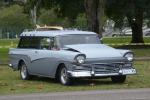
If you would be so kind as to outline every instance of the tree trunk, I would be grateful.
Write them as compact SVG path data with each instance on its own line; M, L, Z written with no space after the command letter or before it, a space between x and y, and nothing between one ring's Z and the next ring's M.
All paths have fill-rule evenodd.
M105 6L104 7L105 3L104 0L99 0L98 14L98 16L97 16L99 20L98 19L99 23L99 32L98 32L100 37L102 37L103 28L104 22L104 18L103 20L104 16L104 12Z
M85 7L88 23L88 30L98 33L101 37L102 35L102 18L104 14L104 6L102 6L103 4L103 0L85 0Z
M135 13L135 17L133 18L129 16L127 16L128 20L132 30L132 39L131 43L144 43L143 38L143 33L142 29L143 21L143 11L141 9L137 9Z
M85 8L88 22L88 29L91 31L95 31L93 32L99 33L99 25L97 16L98 14L97 10L98 8L98 1L100 0L85 0Z

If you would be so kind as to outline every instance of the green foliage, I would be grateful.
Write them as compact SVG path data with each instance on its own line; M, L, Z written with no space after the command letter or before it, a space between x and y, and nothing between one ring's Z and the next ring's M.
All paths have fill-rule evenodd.
M50 9L54 8L53 9L56 13L58 17L62 17L66 19L66 18L68 19L70 24L74 24L75 20L79 13L85 12L84 11L84 0L27 0L27 2L25 6L25 12L31 13L30 12L30 10L33 9L34 6L38 7L37 8L37 14L39 17L41 13L42 14L41 12L40 14L40 9Z
M30 13L30 10L34 8L34 6L37 6L38 10L37 9L38 13L41 11L38 9L43 9L41 8L47 9L51 9L51 8L56 6L54 1L56 0L27 0L27 4L26 2L24 9L25 9L25 12Z
M3 1L0 1L0 9L3 5Z
M39 24L53 25L56 24L57 18L57 16L53 10L46 10L48 11L44 10L41 10L41 15L39 17Z
M62 16L63 16L67 17L71 19L75 19L78 15L80 13L84 12L84 0L55 0L55 4L57 4L59 6L58 9L57 9L61 17Z
M85 13L82 13L78 15L75 21L77 21L75 23L75 27L76 27L80 29L85 29L87 26L87 19Z
M116 26L120 28L120 26L124 26L123 25L122 23L125 17L130 16L130 17L132 20L135 19L137 10L140 9L144 12L144 17L149 17L150 13L149 15L150 10L149 12L150 6L150 1L148 0L122 0L120 3L120 0L106 0L106 7L105 11L107 16L116 22L117 25Z
M60 25L65 27L69 25L67 24L69 24L67 19L58 17L55 11L54 10L54 9L47 10L43 9L42 11L41 9L41 15L40 15L38 20L38 24L43 25L59 26L60 26Z
M32 27L31 26L31 25L29 17L25 14L23 12L23 8L21 6L17 5L15 5L5 8L1 9L0 12L0 16L1 14L0 19L0 29L4 30L3 31L3 32L18 33L19 33L26 28Z
M132 30L132 39L131 43L141 43L145 42L143 40L142 30L143 22L144 18L149 16L150 17L149 13L150 5L150 1L148 0L122 0L120 3L120 0L106 0L106 13L108 17L115 21L117 25L114 25L120 28L124 25L123 24L122 22L126 17Z
M41 15L41 9L46 9L46 10L50 9L54 8L52 9L57 8L57 3L56 5L55 0L27 0L26 5L25 3L24 9L25 13L31 14L31 10L33 10L36 5L36 13L38 17Z

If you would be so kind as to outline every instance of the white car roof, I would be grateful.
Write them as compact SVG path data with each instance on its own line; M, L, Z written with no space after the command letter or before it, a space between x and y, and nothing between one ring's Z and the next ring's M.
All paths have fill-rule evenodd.
M87 31L83 31L71 30L57 30L53 31L35 31L25 32L21 33L20 37L21 35L21 37L24 36L40 36L38 37L42 36L47 37L53 36L51 37L62 35L70 35L83 34L95 34L97 33Z

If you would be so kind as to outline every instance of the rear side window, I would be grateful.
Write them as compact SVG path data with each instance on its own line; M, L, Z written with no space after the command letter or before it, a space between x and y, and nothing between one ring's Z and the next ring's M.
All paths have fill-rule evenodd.
M43 38L42 40L41 38L40 47L42 49L50 49L50 42L51 42L50 38Z
M28 48L39 49L43 49L50 50L55 48L56 50L57 46L56 39L53 37L21 37L18 47L19 48Z
M19 48L31 48L38 49L40 46L40 40L42 39L35 37L21 37L18 47Z
M57 48L57 44L55 38L53 37L48 37L50 38L46 37L44 38L42 38L40 44L41 48L40 46L41 49L46 49L50 50L55 49Z

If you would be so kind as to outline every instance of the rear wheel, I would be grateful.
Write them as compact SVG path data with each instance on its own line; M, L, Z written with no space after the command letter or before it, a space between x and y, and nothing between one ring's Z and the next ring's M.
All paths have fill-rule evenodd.
M66 85L71 85L71 79L68 74L67 72L67 68L63 66L63 68L62 66L59 70L59 80L61 84Z
M122 76L112 76L111 78L112 82L117 83L124 83L126 79L126 76L124 75L120 75Z
M20 72L20 76L22 80L26 80L30 79L30 76L28 72L26 64L23 62L21 63Z
M117 37L117 35L115 34L113 34L112 37Z

